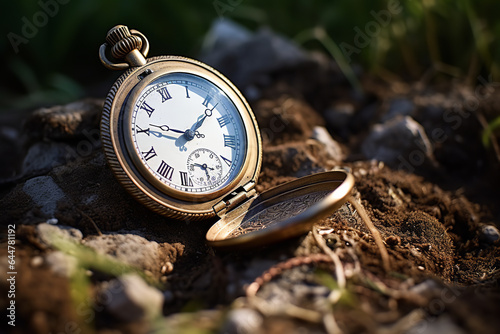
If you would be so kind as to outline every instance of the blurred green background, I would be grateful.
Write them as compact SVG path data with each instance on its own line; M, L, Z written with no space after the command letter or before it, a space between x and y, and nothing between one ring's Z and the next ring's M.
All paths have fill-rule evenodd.
M346 66L359 65L376 76L397 77L408 81L417 80L429 69L434 69L445 77L456 78L475 85L478 74L500 81L500 21L497 17L500 10L500 1L444 0L273 0L187 0L183 1L151 0L136 1L126 0L16 0L2 3L1 20L4 36L0 43L3 71L0 89L0 112L31 109L40 106L67 102L86 96L103 97L118 74L104 68L98 60L98 49L109 29L116 24L125 24L144 33L149 39L151 46L150 55L172 54L198 57L203 38L214 20L222 16L235 21L253 30L265 26L291 38L296 38L307 49L322 49L325 45L314 40L314 28L323 28L335 49L352 51L340 54ZM22 33L27 21L39 25L29 38ZM386 21L377 21L378 13L399 7L399 13L378 17ZM359 30L369 42L361 48ZM332 54L338 61L339 55Z

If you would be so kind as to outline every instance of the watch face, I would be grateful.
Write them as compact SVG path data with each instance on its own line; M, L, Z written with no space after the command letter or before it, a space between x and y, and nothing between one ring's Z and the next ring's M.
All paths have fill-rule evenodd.
M224 91L212 82L198 75L187 73L169 73L155 79L136 94L130 104L130 114L124 125L124 129L128 136L128 151L140 173L158 188L171 190L175 192L196 195L210 194L226 187L238 174L243 166L247 149L247 136L244 123L235 105Z

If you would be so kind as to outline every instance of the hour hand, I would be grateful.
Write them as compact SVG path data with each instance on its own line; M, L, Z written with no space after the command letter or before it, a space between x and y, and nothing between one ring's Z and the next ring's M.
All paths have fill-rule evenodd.
M150 124L150 126L159 128L161 130L165 132L171 131L171 132L184 134L185 131L183 131L175 129L170 128L168 125L158 125Z

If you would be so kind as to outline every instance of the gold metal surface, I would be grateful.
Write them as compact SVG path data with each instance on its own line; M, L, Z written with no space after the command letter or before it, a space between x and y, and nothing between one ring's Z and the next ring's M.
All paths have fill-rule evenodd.
M289 182L271 189L259 195L255 195L246 202L229 212L208 230L206 238L210 246L227 249L251 247L269 244L306 233L314 223L329 216L345 202L354 185L354 178L350 173L340 170L328 172L319 173Z
M121 25L117 25L109 30L106 37L106 43L102 44L99 50L99 56L101 61L108 69L117 70L125 70L130 67L144 66L147 63L146 58L149 51L149 43L146 37L138 31L133 29L129 31L128 27ZM108 59L106 55L106 50L110 48L110 52L113 58L118 59L125 59L126 62L120 63L116 63Z
M172 217L181 218L185 217L193 220L211 217L216 215L214 207L233 191L250 183L255 184L260 170L262 154L261 141L256 120L249 106L239 91L223 76L219 72L200 62L187 58L171 56L149 58L147 65L129 70L117 81L109 93L105 103L101 125L102 140L108 162L119 181L137 200L151 209L161 214ZM202 77L212 82L224 91L237 108L242 119L247 137L246 155L242 168L235 178L225 187L209 194L195 194L182 192L169 187L147 172L134 149L130 124L134 103L142 89L159 77L174 72L188 73ZM143 78L143 73L150 73Z

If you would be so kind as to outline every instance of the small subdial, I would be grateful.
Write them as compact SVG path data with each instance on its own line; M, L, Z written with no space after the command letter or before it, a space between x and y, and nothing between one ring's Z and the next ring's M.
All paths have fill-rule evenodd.
M220 182L222 175L222 166L220 158L212 150L201 148L193 151L189 156L187 160L187 167L189 175L195 184L202 186L212 186L216 185Z

